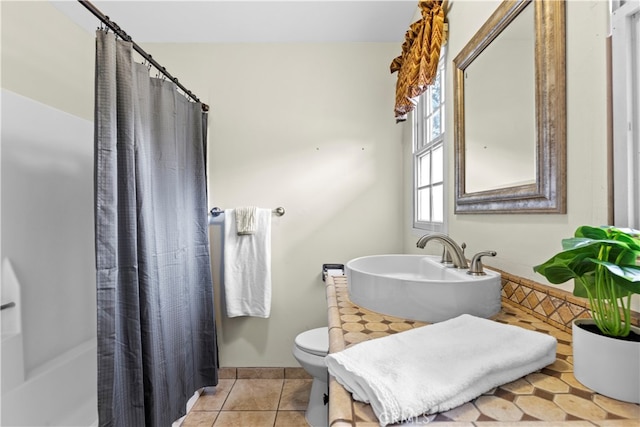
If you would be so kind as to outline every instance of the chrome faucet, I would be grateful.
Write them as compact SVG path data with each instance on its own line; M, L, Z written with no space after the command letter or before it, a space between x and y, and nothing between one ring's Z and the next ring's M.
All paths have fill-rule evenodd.
M463 250L455 241L445 234L439 233L433 233L422 236L418 241L416 245L419 248L424 248L429 241L436 240L442 244L451 257L451 260L455 268L466 269L468 268L468 264L463 252Z

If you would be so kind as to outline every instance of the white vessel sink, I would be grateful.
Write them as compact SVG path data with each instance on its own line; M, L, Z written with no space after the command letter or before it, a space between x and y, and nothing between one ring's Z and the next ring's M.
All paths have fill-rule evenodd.
M432 323L446 320L462 314L469 314L486 318L498 313L501 307L501 279L498 273L485 269L486 276L472 276L461 270L441 265L439 256L411 255L375 255L353 259L346 264L349 296L352 302L360 306L383 314Z

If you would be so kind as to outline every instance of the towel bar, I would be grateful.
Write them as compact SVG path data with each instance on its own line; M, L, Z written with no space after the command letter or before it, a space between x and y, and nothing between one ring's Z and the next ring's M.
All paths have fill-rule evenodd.
M224 209L222 209L218 207L215 207L211 209L209 213L214 217L216 217L223 213L224 213ZM278 207L272 210L272 212L278 216L283 216L285 213L285 209L282 207Z

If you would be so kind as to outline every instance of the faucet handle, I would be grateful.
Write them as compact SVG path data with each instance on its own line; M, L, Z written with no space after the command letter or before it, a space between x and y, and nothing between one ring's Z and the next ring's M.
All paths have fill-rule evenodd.
M443 250L440 262L443 264L452 264L453 262L452 257L450 252L445 245L444 247L443 245Z
M497 255L497 252L493 251L485 251L475 254L472 259L469 270L468 269L467 274L474 275L486 275L483 269L483 265L481 259L484 256L491 256L493 257Z

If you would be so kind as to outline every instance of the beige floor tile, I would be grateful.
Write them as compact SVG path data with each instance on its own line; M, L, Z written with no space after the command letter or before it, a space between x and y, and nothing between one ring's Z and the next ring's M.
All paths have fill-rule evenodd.
M359 424L362 422L374 422L378 420L375 414L371 405L363 403L364 402L354 401L353 404L353 412L356 420Z
M621 419L619 420L608 420L596 421L594 422L597 426L602 427L638 427L640 424L640 419Z
M306 421L304 411L278 411L275 422L275 427L308 427L309 425Z
M531 394L534 389L533 385L524 379L521 378L517 380L500 386L501 389L508 391L515 394Z
M513 422L520 420L524 414L514 403L501 399L496 399L490 396L481 396L475 401L475 405L482 413L495 420Z
M221 411L218 416L213 426L218 427L273 427L276 416L276 411Z
M197 400L191 411L219 411L222 407L231 390L235 380L233 379L219 379L218 385L213 390L207 389Z
M528 382L529 382L537 388L552 393L565 393L569 392L569 385L563 381L557 378L553 377L540 373L533 373L525 377Z
M564 382L568 384L572 387L583 391L592 392L589 388L585 386L576 379L573 373L574 372L564 372L566 373L562 373L560 377Z
M259 367L257 368L237 368L237 379L284 379L284 368Z
M191 411L186 417L181 426L182 427L211 427L216 419L218 412L215 411L209 412L198 411L198 412Z
M477 420L481 414L477 408L471 403L466 403L462 405L442 413L442 415L453 421L464 421L464 422Z
M607 414L605 411L591 401L589 401L577 396L566 394L561 394L554 397L554 402L567 413L582 419L588 419L595 422L606 418Z
M519 396L514 403L527 414L540 420L549 421L561 421L565 420L566 416L565 412L552 402L537 396Z
M237 374L237 370L236 368L226 367L222 367L224 368L219 368L218 373L219 379L236 379Z
M237 379L222 408L223 411L236 411L240 410L257 411L273 411L277 410L278 404L283 386L284 379Z
M564 373L570 372L574 371L572 365L563 360L557 359L556 360L553 364L552 364L546 367L548 369L552 371Z
M309 400L309 395L311 390L312 380L304 379L289 379L284 381L282 392L278 409L281 410L306 410Z
M312 379L312 376L305 371L304 368L298 367L292 367L288 368L285 368L285 379Z
M640 424L640 405L616 400L596 393L593 397L593 402L608 412L622 417L631 419L636 421L639 426Z

